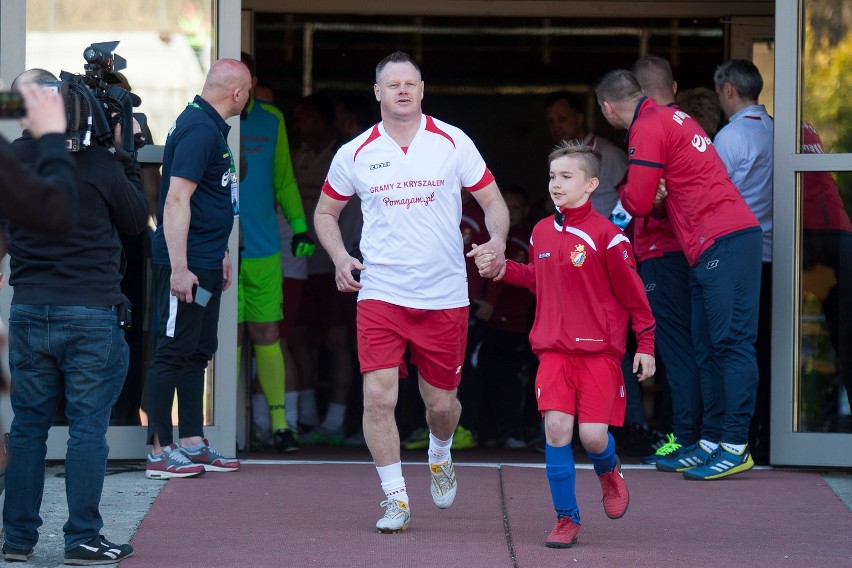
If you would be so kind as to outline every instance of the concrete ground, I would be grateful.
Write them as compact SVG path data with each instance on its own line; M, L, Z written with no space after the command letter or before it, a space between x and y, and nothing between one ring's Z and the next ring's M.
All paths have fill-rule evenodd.
M166 483L145 479L144 463L135 463L110 463L107 471L100 510L104 521L103 535L109 540L116 543L126 543L130 541L144 517ZM27 564L3 564L9 566L20 566L30 568L53 568L64 564L64 540L62 528L67 518L67 506L65 498L64 467L59 464L47 467L41 513L43 524L40 530L40 538L34 555ZM5 496L5 492L0 497L1 503Z

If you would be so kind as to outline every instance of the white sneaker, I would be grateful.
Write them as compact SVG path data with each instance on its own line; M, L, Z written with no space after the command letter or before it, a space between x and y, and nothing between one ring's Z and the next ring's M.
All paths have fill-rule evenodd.
M453 504L457 490L457 482L452 459L451 458L446 461L438 464L430 464L431 482L430 489L433 500L436 506L443 509L449 507Z
M389 499L382 502L380 506L385 507L385 513L383 517L377 521L376 526L379 533L395 533L407 530L408 528L411 514L409 506L403 501L395 499Z

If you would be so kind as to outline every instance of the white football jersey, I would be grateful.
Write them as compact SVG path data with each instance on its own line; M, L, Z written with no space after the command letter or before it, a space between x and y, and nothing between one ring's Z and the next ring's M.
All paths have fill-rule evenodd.
M461 217L461 188L477 191L494 179L470 138L459 129L423 114L419 130L405 151L387 134L381 122L341 147L333 159L323 191L332 198L346 200L356 193L362 201L363 229L360 245L366 270L362 271L360 280L363 285L358 300L375 299L406 307L425 309L446 309L469 305L460 223Z

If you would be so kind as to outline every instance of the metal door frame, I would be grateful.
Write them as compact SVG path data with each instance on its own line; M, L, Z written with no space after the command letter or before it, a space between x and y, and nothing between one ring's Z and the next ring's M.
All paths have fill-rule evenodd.
M222 296L219 326L219 348L213 359L214 383L213 425L204 427L206 437L225 455L234 455L236 451L236 425L237 411L235 402L237 390L236 367L237 288L236 283ZM24 70L26 37L26 0L1 0L0 5L0 78L7 89L15 77ZM228 57L240 60L240 26L233 23L240 21L241 0L211 0L215 22L213 59ZM110 459L141 459L148 451L146 426L111 426L107 433ZM47 459L64 460L69 428L62 426L51 427L47 445ZM7 395L0 400L0 417L4 430L8 431L13 416ZM227 121L231 126L229 145L233 148L240 148L239 118L235 117ZM21 133L17 125L11 121L2 121L0 131L8 139L14 139ZM162 146L144 149L142 158L150 162L162 162ZM3 314L8 314L12 295L10 286L5 286L0 292L0 305ZM229 246L231 251L238 251L238 219L230 236ZM236 255L232 255L235 268L238 260ZM4 262L4 269L8 270L8 264Z
M779 465L824 466L852 467L852 454L849 450L852 433L807 433L794 431L795 414L797 410L796 375L799 371L800 311L801 284L800 273L802 247L800 238L801 218L799 208L801 189L797 184L796 174L809 171L852 171L852 154L802 154L797 152L799 136L800 106L801 49L804 7L802 2L776 2L775 33L775 82L773 256L772 386L771 419L771 463Z

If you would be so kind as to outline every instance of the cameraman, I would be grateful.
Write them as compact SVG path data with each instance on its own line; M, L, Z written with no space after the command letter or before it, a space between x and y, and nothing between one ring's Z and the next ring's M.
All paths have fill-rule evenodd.
M112 408L122 388L128 368L128 350L121 324L125 320L127 300L119 288L125 264L118 232L139 233L146 227L147 205L135 157L120 148L120 127L116 127L113 148L94 145L74 154L80 196L70 206L76 220L70 233L62 239L47 238L13 222L10 228L11 282L14 288L10 317L10 365L13 388L11 400L14 414L9 441L9 462L6 474L7 493L3 513L6 540L2 548L6 561L26 561L38 541L39 509L43 490L46 441L60 398L65 395L69 434L65 470L69 518L65 526L65 563L86 564L116 562L133 554L132 546L113 544L100 535L103 524L99 509L108 450L105 437ZM39 146L27 130L13 145L23 163L36 164ZM43 85L57 80L44 70L29 70L14 80L13 89L29 84ZM24 119L24 129L32 125Z
M36 173L19 163L10 144L0 135L0 169L4 174L0 179L0 219L10 219L27 228L57 235L71 230L73 220L68 212L71 201L76 200L77 190L74 160L64 151L64 134L66 127L65 107L62 99L58 94L38 88L27 87L19 91L27 108L31 134L38 139ZM4 223L0 235L0 259L6 255L6 227ZM5 447L3 431L0 426L0 470L5 464ZM0 393L8 387L4 372L0 376ZM4 329L0 334L0 344L5 345L6 335ZM0 288L5 282L5 277L0 273ZM61 180L72 180L63 186Z

